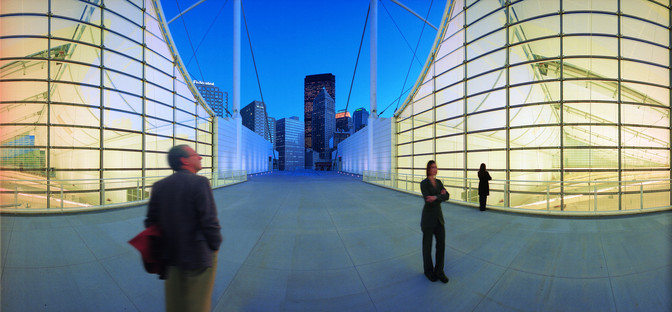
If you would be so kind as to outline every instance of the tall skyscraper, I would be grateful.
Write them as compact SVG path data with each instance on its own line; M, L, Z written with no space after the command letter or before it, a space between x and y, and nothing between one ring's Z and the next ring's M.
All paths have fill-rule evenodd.
M369 112L364 108L360 108L356 110L355 110L353 114L354 128L354 132L356 132L365 127L368 123Z
M335 118L335 104L333 99L327 92L326 88L323 88L322 90L313 101L312 124L313 148L316 152L320 153L320 158L323 159L329 158L327 154L330 152L329 142L333 137L335 130L336 123Z
M336 113L335 119L336 117L336 131L345 132L350 132L353 126L352 119L350 113L344 109Z
M263 103L255 100L250 103L246 106L240 110L243 125L261 136L270 142L272 142L272 138L270 134L270 128L267 128L266 119L265 107Z
M304 168L304 150L305 146L304 139L304 124L300 121L298 117L294 116L289 118L283 118L276 121L276 144L278 152L278 165L280 170L295 170Z
M220 90L214 83L210 82L206 82L194 80L194 84L198 90L201 95L209 106L214 112L216 116L221 117L227 117L231 115L228 112L228 93Z
M273 146L274 151L276 148L276 118L272 117L268 117L268 129L270 132L270 139Z
M313 101L324 87L328 93L335 102L335 76L329 72L325 74L309 75L304 78L304 115L305 137L305 148L312 148L312 121Z

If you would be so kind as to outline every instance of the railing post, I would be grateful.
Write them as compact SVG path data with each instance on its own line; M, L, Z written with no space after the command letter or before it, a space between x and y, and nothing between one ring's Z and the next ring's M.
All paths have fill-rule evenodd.
M547 211L550 211L550 184L547 184L546 187L546 195Z
M18 207L18 185L15 185L15 190L14 194L15 202L15 207L19 208Z
M594 188L594 211L597 212L597 211L598 203L597 205L598 200L597 189L597 185L595 185Z
M641 182L640 185L640 210L643 210L643 182Z
M61 199L61 203L60 205L62 210L64 207L64 194L63 185L61 182L60 187L60 193Z
M138 200L142 198L140 190L140 179L142 178L138 178L136 181L136 200Z

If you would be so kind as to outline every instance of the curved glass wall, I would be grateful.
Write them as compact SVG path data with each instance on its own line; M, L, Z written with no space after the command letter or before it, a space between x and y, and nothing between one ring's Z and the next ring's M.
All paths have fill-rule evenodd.
M68 0L26 1L0 0L0 150L2 154L0 166L0 205L5 208L42 208L94 206L120 203L147 198L153 177L171 174L166 159L166 151L175 144L188 144L203 156L204 171L212 171L213 139L213 115L198 94L183 68L169 35L158 2L151 0L100 0L82 1Z
M424 176L427 160L436 159L443 178L453 181L454 198L477 203L477 169L484 162L493 178L488 204L506 207L571 211L600 211L642 209L670 206L670 167L671 13L669 0L531 0L517 1L495 0L456 0L448 4L436 45L411 97L395 116L397 124L396 160L398 173Z

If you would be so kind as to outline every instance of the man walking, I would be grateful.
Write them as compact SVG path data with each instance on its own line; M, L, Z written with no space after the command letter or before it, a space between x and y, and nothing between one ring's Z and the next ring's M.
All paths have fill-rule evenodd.
M196 174L201 168L201 157L190 147L185 144L172 147L168 154L168 162L175 173L155 183L152 188L145 226L158 225L162 234L162 250L161 257L167 266L167 278L165 282L165 302L167 311L210 311L211 301L217 262L217 253L222 240L216 206L209 180Z

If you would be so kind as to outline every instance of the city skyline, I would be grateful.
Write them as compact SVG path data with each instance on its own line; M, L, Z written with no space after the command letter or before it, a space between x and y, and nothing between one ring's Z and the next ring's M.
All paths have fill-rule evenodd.
M348 98L369 1L324 2L293 1L291 5L269 1L243 3L264 99L269 115L278 118L303 115L303 80L305 76L332 72L336 77L336 110L346 109L351 112L360 107L369 108L369 22L363 41L349 103ZM422 21L391 1L383 1L378 3L378 111L382 112L381 117L390 117L397 105L401 106L407 95L403 94L398 104L395 100L402 94L402 87L406 80L404 90L408 90L415 84L436 36L436 31L429 26L424 26ZM232 1L222 2L206 1L174 21L168 26L179 53L193 80L204 80L213 82L232 97ZM241 106L254 100L262 101L253 66L244 20L241 31ZM428 16L428 21L438 27L445 7L445 3L433 2L428 14L430 2L406 0L404 4L423 17ZM170 20L193 4L193 0L161 1L166 20ZM321 16L314 12L329 12L329 23L323 22ZM413 52L422 31L422 37L414 60ZM192 45L197 52L197 59L193 59ZM185 24L189 30L189 39L185 33Z

